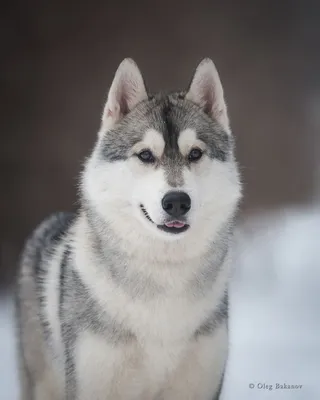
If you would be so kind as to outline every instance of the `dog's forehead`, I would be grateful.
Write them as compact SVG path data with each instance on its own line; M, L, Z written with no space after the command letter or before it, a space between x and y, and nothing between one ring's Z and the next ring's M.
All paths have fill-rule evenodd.
M175 155L180 149L184 142L191 146L197 139L203 141L208 150L208 154L213 158L217 158L224 161L231 144L230 135L223 131L222 127L208 116L196 105L184 99L183 95L176 93L171 95L155 97L149 103L144 105L145 109L145 116L149 129L153 129L162 134L165 145L165 153L168 155Z
M172 163L179 164L182 160L182 155L180 149L182 142L186 141L191 145L192 139L199 139L205 143L209 157L225 161L232 144L231 136L224 132L221 126L204 113L198 106L184 99L184 95L175 93L168 95L158 95L150 97L149 100L141 103L128 115L123 120L118 126L110 131L104 136L102 144L102 152L103 158L109 161L125 160L128 156L130 149L136 144L143 141L146 137L146 133L152 131L162 136L164 144L164 157L168 163Z
M207 131L209 127L207 126L204 118L201 118L201 114L200 112L196 115L191 103L175 97L173 96L160 97L151 100L149 105L150 109L147 111L146 116L148 120L149 127L154 129L162 134L164 140L167 148L176 148L180 134L187 129L191 129L197 132Z

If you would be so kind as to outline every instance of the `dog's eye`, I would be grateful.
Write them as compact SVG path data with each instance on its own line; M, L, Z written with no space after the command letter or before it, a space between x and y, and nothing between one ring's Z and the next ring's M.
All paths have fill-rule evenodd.
M193 162L197 161L202 157L203 153L200 149L196 148L195 148L191 150L188 156L188 160L191 162Z
M140 160L145 163L152 163L156 160L155 159L151 151L149 150L144 150L137 155Z

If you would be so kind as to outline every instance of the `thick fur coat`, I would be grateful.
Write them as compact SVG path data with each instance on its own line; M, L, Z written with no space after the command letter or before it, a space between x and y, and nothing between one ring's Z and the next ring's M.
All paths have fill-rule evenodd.
M227 320L228 312L228 282L234 217L241 194L238 170L234 157L234 141L231 132L221 83L214 64L208 59L203 60L196 70L188 89L184 92L152 95L147 93L138 65L126 58L119 66L109 91L96 144L86 162L81 178L81 208L77 214L58 213L43 221L29 239L22 254L17 296L22 400L211 400L218 396L228 352Z

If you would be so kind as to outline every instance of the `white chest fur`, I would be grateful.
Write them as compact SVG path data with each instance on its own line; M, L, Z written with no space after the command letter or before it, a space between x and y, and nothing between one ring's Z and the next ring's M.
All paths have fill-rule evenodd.
M151 265L144 266L141 262L132 261L128 267L129 272L122 285L113 280L106 268L92 264L92 259L84 247L76 252L75 265L82 279L90 290L92 296L111 318L127 327L141 341L151 340L161 343L168 343L183 340L188 340L199 326L220 301L226 286L229 272L226 260L215 280L204 293L200 292L193 280L195 272L199 269L197 265L185 263L178 267L172 268L167 266ZM135 285L152 286L141 289L147 296L134 295L138 291L131 292ZM147 268L153 268L152 274L146 274ZM137 277L140 273L140 281ZM135 280L131 280L134 276ZM152 284L150 280L152 276Z
M84 241L77 241L74 246L74 265L84 283L88 288L92 297L114 322L118 323L134 335L135 339L118 345L109 342L101 335L85 332L80 335L76 347L76 363L81 375L79 379L83 399L126 399L143 400L158 399L157 395L163 390L168 391L164 398L169 400L177 399L183 393L183 399L207 399L204 393L213 393L219 382L226 356L227 346L225 326L220 327L215 335L194 340L193 335L201 324L218 305L225 289L229 274L228 257L220 268L215 280L210 283L202 293L195 284L194 277L201 268L201 260L186 261L180 265L144 264L142 260L131 259L126 269L127 276L120 282L111 275L109 269L98 264ZM194 383L186 389L181 383L186 379ZM180 371L191 375L180 377ZM179 383L171 385L172 379ZM171 386L175 388L171 393Z

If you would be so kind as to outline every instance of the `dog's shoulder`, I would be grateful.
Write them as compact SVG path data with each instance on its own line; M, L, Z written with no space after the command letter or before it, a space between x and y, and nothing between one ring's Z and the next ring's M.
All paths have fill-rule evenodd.
M44 219L36 228L26 241L21 256L20 264L30 264L37 268L45 256L49 254L63 239L76 218L76 214L69 212L57 212Z

